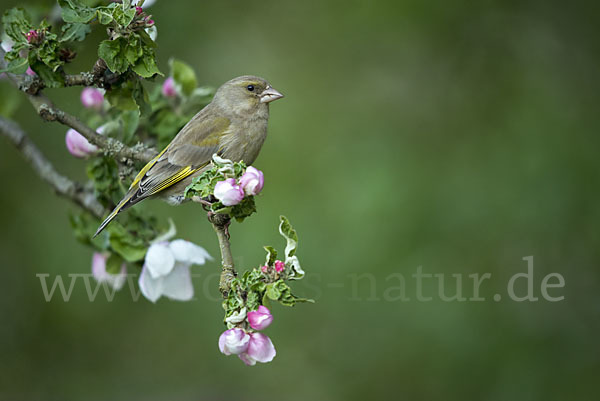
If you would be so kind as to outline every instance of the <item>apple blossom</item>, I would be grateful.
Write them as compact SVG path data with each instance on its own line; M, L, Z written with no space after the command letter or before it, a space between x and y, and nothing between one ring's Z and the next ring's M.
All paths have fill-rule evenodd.
M269 326L273 320L273 317L268 308L262 305L260 305L256 311L252 311L247 313L247 319L250 327L256 330L262 330Z
M256 195L262 191L264 183L264 177L263 172L251 166L249 166L243 175L240 179L240 185L244 191L246 195Z
M281 260L276 260L274 263L274 265L276 272L280 273L285 269L285 265L284 262L280 261Z
M100 283L106 282L108 285L116 290L120 290L126 282L127 275L126 265L124 262L121 266L118 274L112 274L106 271L106 262L108 258L108 255L98 252L94 252L92 259L92 274L96 281Z
M214 191L214 196L226 206L232 206L238 204L242 200L244 196L244 192L242 188L237 184L235 179L230 178L223 181L219 181L215 186Z
M82 90L81 94L80 99L84 107L89 108L93 108L99 110L101 109L103 104L104 98L103 93L98 89L90 87L87 87Z
M249 333L250 339L246 351L239 354L238 356L246 365L251 366L255 365L258 362L264 363L272 361L276 355L276 351L269 337L259 332Z
M164 82L162 86L162 94L166 97L175 97L177 94L175 86L175 82L173 77L168 77Z
M222 333L220 337L218 342L219 348L222 353L226 355L230 355L232 354L237 355L247 351L251 337L243 329L239 328L232 328L234 329L229 329Z
M145 260L139 280L139 284L142 294L152 302L156 302L163 295L171 299L185 301L192 299L194 293L190 270L191 265L202 265L208 260L213 259L204 248L182 239L178 239L171 242L164 241L152 244L147 251Z
M74 129L69 129L66 134L65 140L68 151L74 156L79 158L83 158L95 153L99 150L94 144L89 143L87 139Z

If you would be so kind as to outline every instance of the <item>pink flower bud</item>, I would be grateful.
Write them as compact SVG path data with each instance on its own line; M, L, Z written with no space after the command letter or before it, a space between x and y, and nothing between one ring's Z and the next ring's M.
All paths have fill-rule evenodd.
M269 337L259 332L250 333L250 340L246 351L237 356L247 365L252 366L259 362L264 363L272 361L276 355L276 351Z
M39 39L39 36L36 30L31 30L24 36L26 36L26 40L30 43L35 42Z
M149 15L145 20L146 26L150 26L154 25L155 22L150 17Z
M162 86L162 94L166 97L175 97L177 94L175 86L175 82L173 77L168 77L164 82Z
M26 71L26 74L30 76L34 76L37 74L30 68L32 67L28 67Z
M248 195L256 195L262 191L264 183L264 177L263 172L251 166L246 169L246 170L240 180L240 185L244 191Z
M247 317L250 327L256 330L262 330L269 326L273 320L273 317L270 312L269 309L262 305L260 305L256 311L248 312Z
M104 98L102 93L99 89L87 87L82 90L80 98L82 103L84 107L89 108L93 108L99 110L101 109L103 104Z
M142 14L143 10L142 7L137 6L135 7L136 11L137 16L138 15Z
M244 196L244 192L242 188L238 185L236 183L235 179L231 178L218 182L215 186L214 192L214 196L226 206L232 206L240 203Z
M79 158L83 158L97 152L98 148L88 142L86 138L79 133L73 129L69 129L66 134L66 145L69 152L74 156Z
M278 260L276 260L274 264L274 265L276 272L280 273L281 272L285 269L285 265L282 261Z
M269 266L265 265L263 265L262 267L261 265L261 270L263 273L267 273L268 271Z
M222 353L226 355L236 354L236 355L247 351L249 346L250 336L243 330L239 328L235 328L224 331L219 339L219 348Z

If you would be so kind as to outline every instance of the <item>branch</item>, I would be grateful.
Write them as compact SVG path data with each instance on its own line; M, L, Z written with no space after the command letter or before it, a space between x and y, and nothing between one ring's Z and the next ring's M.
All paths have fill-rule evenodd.
M42 95L27 95L32 105L38 114L46 121L57 121L77 131L83 136L92 144L102 149L106 155L119 159L128 159L141 161L146 163L152 159L157 153L154 149L145 147L143 144L139 143L133 147L129 147L117 140L113 138L99 134L75 117L53 106L50 100Z
M138 144L133 147L129 147L116 139L101 135L73 116L53 106L52 102L48 98L41 94L32 94L31 89L35 82L43 86L43 82L38 77L34 78L7 73L10 80L21 90L25 92L30 102L38 114L46 121L57 121L64 125L74 129L82 135L92 144L102 149L106 155L119 159L128 159L141 161L146 163L152 159L157 153L154 149L145 147L143 144ZM0 47L0 68L5 68L6 64L4 57L5 51ZM76 78L70 78L75 82L82 82L90 77L84 73ZM96 74L90 74L93 78ZM39 92L39 89L33 93Z
M13 144L23 155L26 160L30 163L37 174L55 189L56 193L72 201L98 218L102 218L107 211L104 208L96 199L93 193L84 189L82 185L69 179L57 172L51 162L49 162L33 142L29 138L19 125L8 119L0 117L0 132L10 140Z
M69 75L69 74L64 75L64 87L80 86L105 88L109 89L109 87L120 79L120 74L116 74L109 71L107 66L103 59L98 59L95 64L91 72L82 72L78 74ZM46 87L45 83L39 76L19 75L18 84L18 88L22 91L30 95L37 95L40 91ZM14 79L16 76L12 74Z
M227 297L231 287L231 283L237 274L235 270L233 259L230 246L228 231L228 227L231 221L229 215L219 214L209 214L209 219L217 235L221 252L222 266L222 270L220 278L219 289L225 299Z

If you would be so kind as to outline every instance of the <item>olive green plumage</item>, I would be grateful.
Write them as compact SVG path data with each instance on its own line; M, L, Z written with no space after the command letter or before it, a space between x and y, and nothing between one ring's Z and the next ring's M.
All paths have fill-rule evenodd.
M138 174L124 197L99 227L94 236L98 235L117 215L121 211L149 197L157 195L166 199L169 203L176 204L183 201L183 191L191 182L193 178L201 174L209 167L213 154L217 153L224 158L236 161L243 161L248 165L252 164L257 157L266 137L270 102L284 96L271 87L268 82L261 78L253 76L241 76L225 83L217 91L212 101L191 119L181 130L166 148L145 166Z

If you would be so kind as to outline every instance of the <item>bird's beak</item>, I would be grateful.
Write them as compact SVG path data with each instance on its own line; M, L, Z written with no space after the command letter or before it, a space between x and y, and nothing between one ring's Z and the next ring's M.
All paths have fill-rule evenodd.
M260 94L260 102L263 103L268 103L281 98L285 96L284 95L275 89L269 86Z

